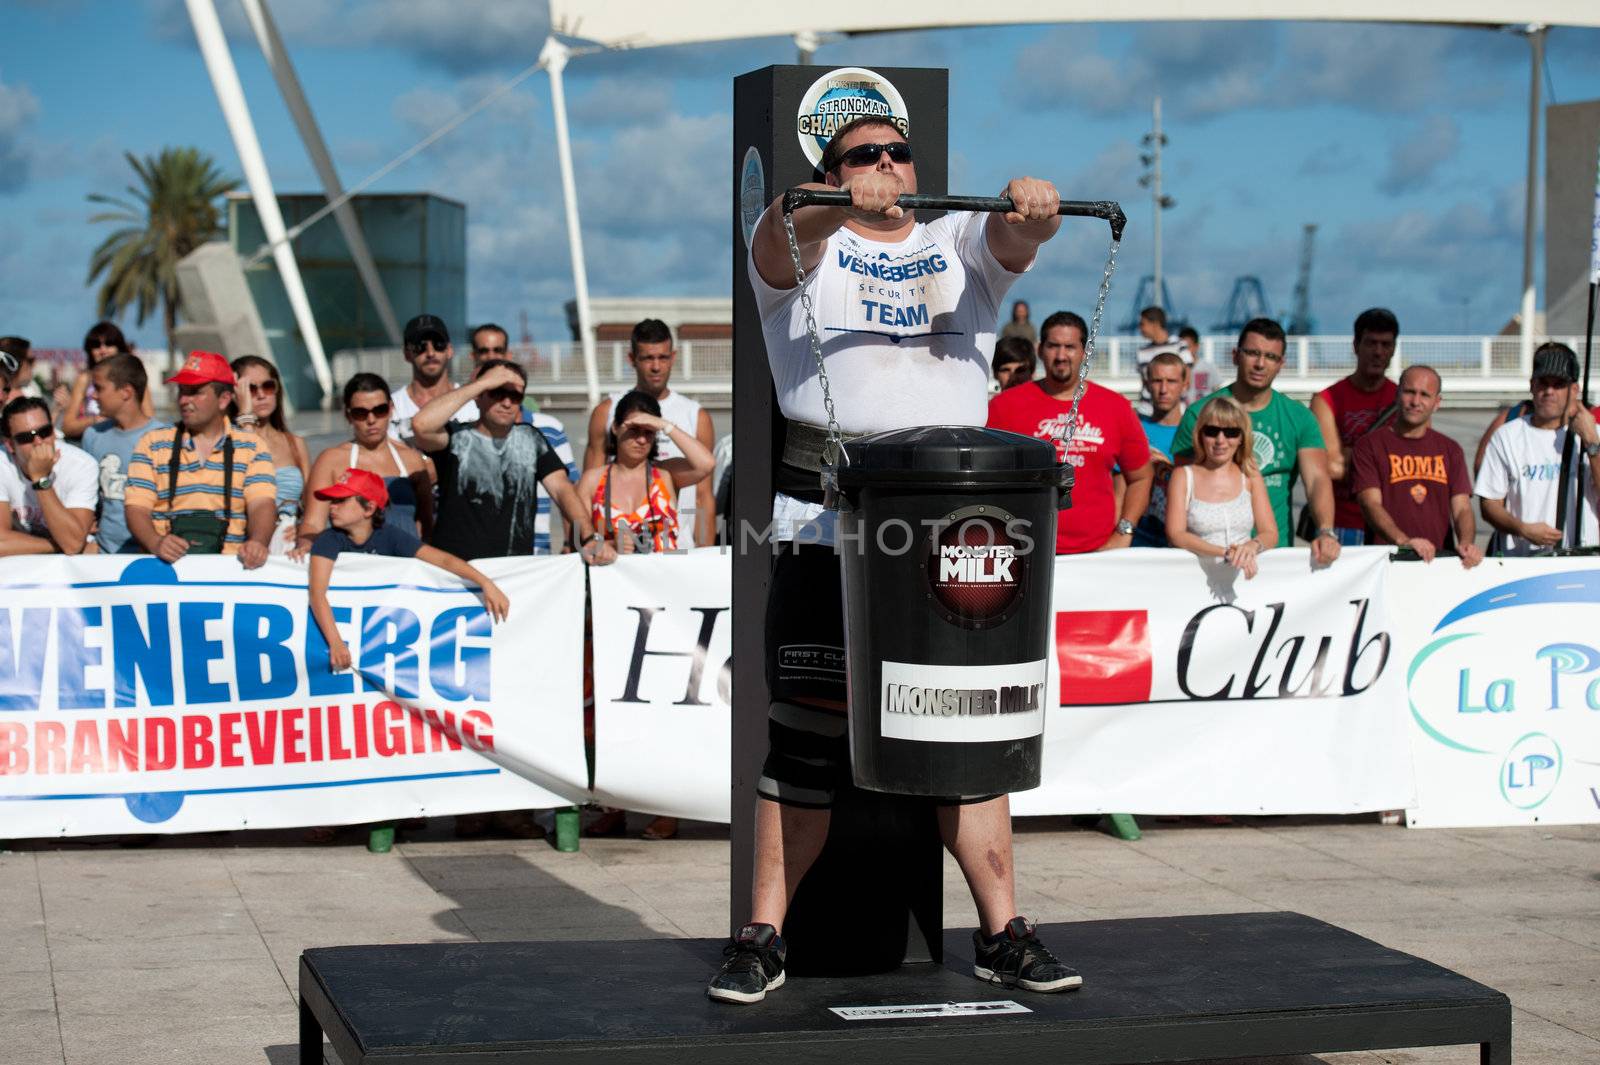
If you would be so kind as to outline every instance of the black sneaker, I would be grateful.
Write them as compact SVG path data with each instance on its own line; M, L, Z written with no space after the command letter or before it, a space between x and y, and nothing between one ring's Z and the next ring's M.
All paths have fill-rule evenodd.
M1012 919L994 940L986 939L979 930L974 932L975 959L974 974L978 979L1007 988L1018 988L1035 992L1056 992L1076 989L1082 985L1082 978L1077 971L1059 962L1035 935L1035 927L1019 916Z
M724 950L725 962L708 986L707 993L710 998L725 1002L747 1004L761 1001L769 990L775 990L785 983L785 968L786 944L771 924L750 924L744 926Z

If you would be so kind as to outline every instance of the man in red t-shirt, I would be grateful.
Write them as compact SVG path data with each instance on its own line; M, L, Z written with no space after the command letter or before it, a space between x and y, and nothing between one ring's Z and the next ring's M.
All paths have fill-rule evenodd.
M1314 396L1310 405L1327 444L1329 472L1332 478L1335 505L1334 528L1341 545L1358 546L1364 542L1365 519L1352 487L1350 458L1357 442L1374 428L1381 413L1396 401L1397 385L1385 377L1396 349L1399 325L1394 313L1381 307L1363 311L1355 320L1353 344L1356 362L1355 371Z
M1476 530L1471 501L1472 488L1462 449L1455 441L1431 428L1431 417L1440 402L1442 379L1432 368L1421 364L1405 369L1398 387L1399 410L1391 421L1358 440L1352 458L1352 485L1374 542L1413 548L1426 563L1453 544L1464 568L1471 568L1481 561L1484 553L1475 543Z
M1045 369L1045 378L1003 391L989 402L987 426L1048 440L1057 446L1058 461L1070 462L1076 471L1071 508L1059 513L1056 553L1070 554L1129 547L1135 525L1148 504L1152 480L1149 444L1131 404L1116 392L1088 382L1079 410L1078 425L1069 450L1066 440L1066 425L1085 356L1086 322L1074 312L1057 312L1045 320L1040 329L1039 357ZM1127 483L1119 516L1113 489L1113 471L1120 471Z

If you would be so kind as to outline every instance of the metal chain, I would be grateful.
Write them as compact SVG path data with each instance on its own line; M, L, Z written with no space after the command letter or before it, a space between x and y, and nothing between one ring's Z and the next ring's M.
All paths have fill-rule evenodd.
M1120 240L1113 236L1110 243L1096 302L1085 343L1085 357L1079 369L1078 382L1065 427L1065 449L1069 454L1078 426L1078 414L1080 405L1085 393L1091 364L1095 355L1098 336L1116 264L1116 258L1120 245Z
M830 469L838 464L844 457L841 431L838 425L828 377L825 369L819 332L814 317L814 310L810 295L805 285L806 278L791 212L784 211L782 217L808 332L810 347L817 369L827 420L828 440L822 456L825 481L830 475Z

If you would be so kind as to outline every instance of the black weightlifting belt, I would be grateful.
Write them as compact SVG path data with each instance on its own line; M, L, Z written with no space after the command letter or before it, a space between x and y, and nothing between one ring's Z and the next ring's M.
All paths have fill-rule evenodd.
M820 475L823 466L822 457L828 443L829 434L826 427L791 420L787 422L787 430L782 459L785 464ZM872 434L864 432L839 432L841 445Z

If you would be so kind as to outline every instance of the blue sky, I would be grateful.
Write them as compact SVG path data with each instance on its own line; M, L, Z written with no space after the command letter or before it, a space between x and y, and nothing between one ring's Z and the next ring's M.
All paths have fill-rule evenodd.
M1288 313L1303 223L1320 225L1311 296L1321 331L1340 332L1363 306L1390 304L1409 333L1496 330L1515 309L1519 295L1528 59L1526 42L1506 33L1432 27L1269 23L1107 24L897 33L824 45L819 65L928 65L951 69L952 191L990 194L1017 172L1052 178L1072 198L1121 198L1132 219L1110 310L1123 319L1150 264L1149 199L1138 188L1138 137L1148 128L1151 96L1163 95L1168 148L1165 269L1176 310L1205 327L1218 317L1236 275L1260 275L1274 310ZM88 192L118 193L132 176L121 155L195 144L236 176L240 170L180 0L0 0L5 53L0 60L0 332L24 333L41 346L75 346L96 315L85 267L103 229L89 226ZM598 295L717 295L730 286L731 77L746 70L795 60L790 41L771 39L575 58L567 79L592 291ZM547 28L541 5L490 0L275 0L273 7L345 183L358 181L536 58ZM566 335L560 304L572 294L546 82L540 74L380 183L377 191L432 191L469 205L469 316L514 323L524 309L541 341ZM314 175L235 0L217 0L278 191L314 191ZM1104 251L1104 227L1076 223L1013 291L1042 310L1090 307ZM1600 97L1600 32L1556 28L1548 41L1549 89L1558 103ZM129 329L144 346L160 346L158 318Z

